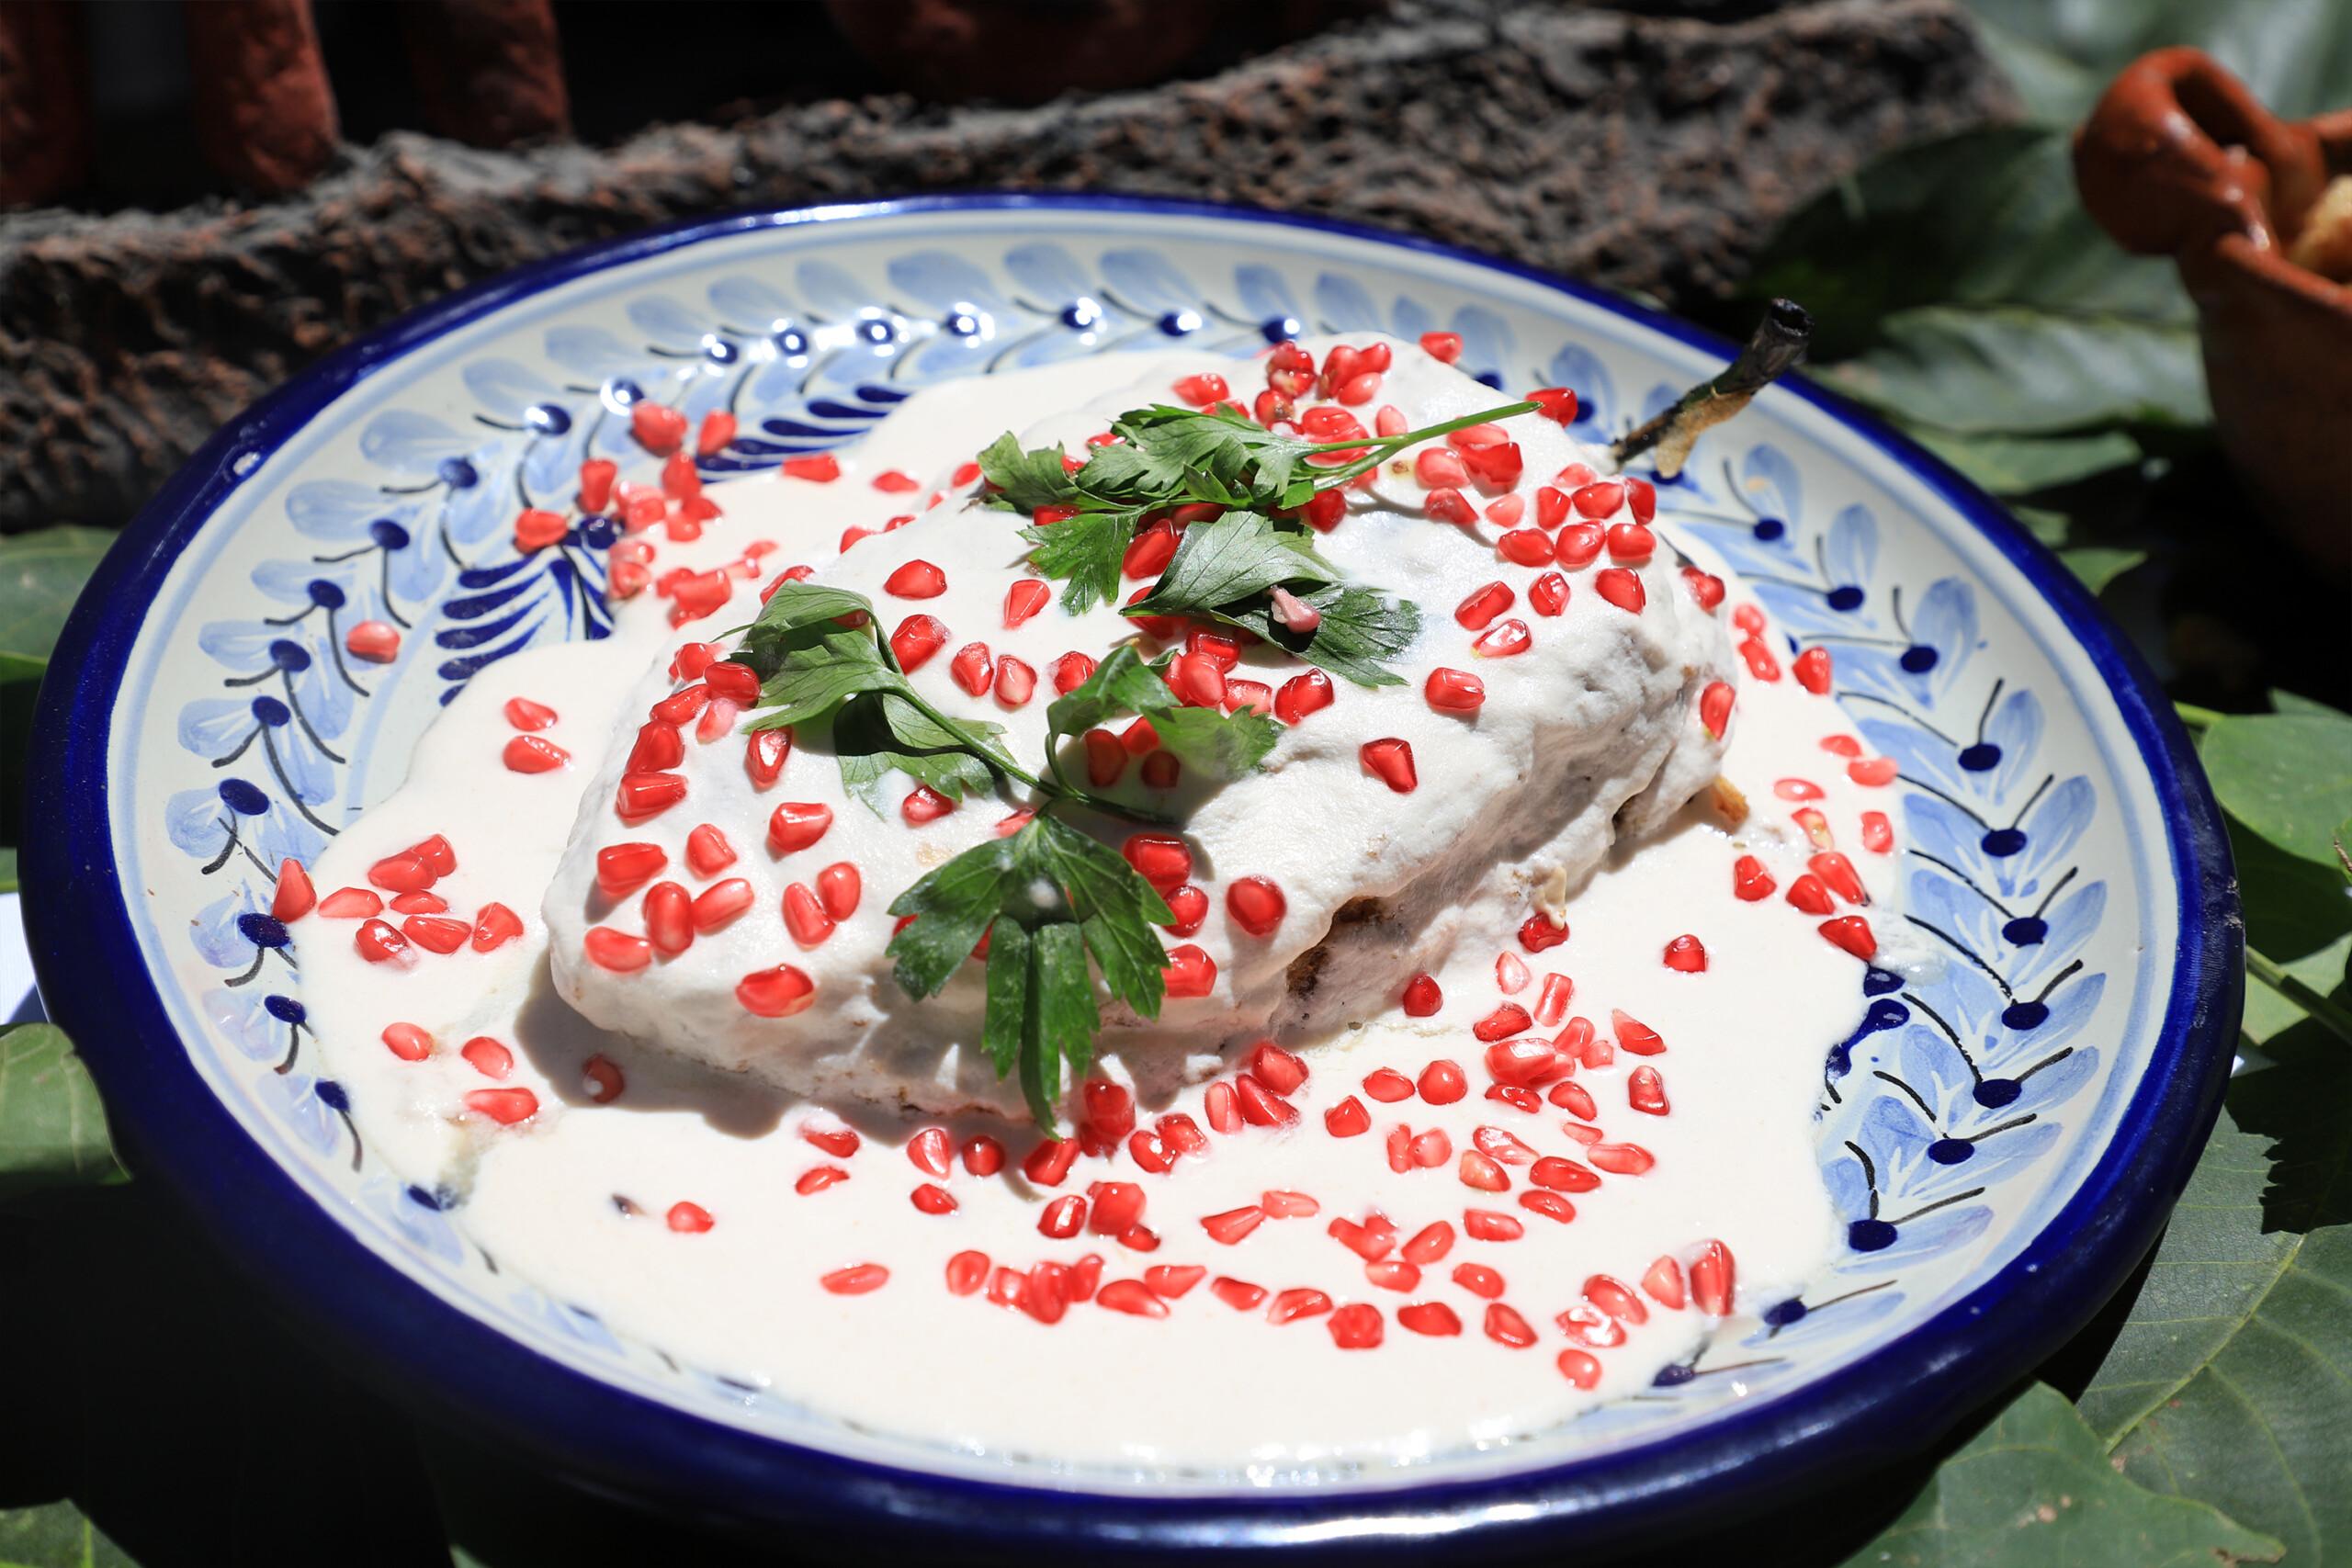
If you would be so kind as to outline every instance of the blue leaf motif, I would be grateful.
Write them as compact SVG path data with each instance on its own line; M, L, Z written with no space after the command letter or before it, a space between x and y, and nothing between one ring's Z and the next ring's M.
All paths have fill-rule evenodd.
M1477 376L1494 375L1507 379L1516 353L1514 336L1501 315L1479 307L1466 306L1455 310L1450 329L1461 336L1464 346L1458 364L1461 369Z
M867 290L840 266L826 261L812 259L802 262L796 270L795 280L802 295L816 310L833 320L849 320L876 308L877 304Z
M360 441L361 455L369 463L407 473L435 471L444 458L464 456L473 448L473 441L433 417L406 410L390 409L373 417L363 430Z
M1236 267L1236 291L1247 312L1261 322L1282 321L1298 322L1300 309L1287 281L1278 270L1263 264L1249 263Z
M1057 310L1074 302L1092 299L1093 280L1061 246L1048 243L1021 244L1005 253L1004 267L1020 287L1035 298L1031 302L1046 310Z
M198 1000L204 1018L221 1032L240 1054L253 1060L275 1060L286 1055L288 1026L266 1011L266 996L258 986L235 988L218 987L206 990Z
M1105 281L1111 284L1125 303L1155 314L1199 310L1201 291L1157 250L1124 249L1106 253L1100 260Z
M1315 306L1322 330L1338 333L1378 330L1381 323L1377 308L1361 284L1342 275L1325 273L1318 276L1315 291Z
M701 343L707 324L678 302L664 296L645 296L629 301L624 311L629 322L650 342L669 349L690 349Z
M414 1201L405 1185L397 1181L381 1179L368 1182L360 1194L360 1205L389 1225L420 1253L452 1267L462 1264L467 1255L464 1246L447 1213Z
M937 311L945 312L962 309L975 310L988 316L1010 316L1015 310L982 270L965 258L944 251L926 250L891 259L886 272L893 288Z
M405 520L418 510L416 503L384 495L379 488L342 479L319 479L298 484L288 491L286 503L287 515L298 531L310 537L328 541L343 541L364 536L370 524L380 519Z
M1563 346L1549 363L1548 370L1552 382L1576 393L1579 402L1576 425L1588 439L1600 439L1604 432L1616 427L1619 413L1613 378L1601 360L1582 346L1573 344Z
M492 414L510 421L519 420L531 406L542 403L561 403L564 395L560 389L545 378L511 359L492 358L470 362L461 370L461 378L471 395Z
M1848 1261L1839 1266L1839 1272L1863 1271L1883 1272L1942 1256L1972 1244L1984 1235L1992 1223L1992 1210L1981 1205L1948 1207L1894 1226L1894 1239L1872 1251L1850 1253Z
M1836 514L1823 541L1822 568L1828 588L1845 587L1866 588L1874 579L1878 550L1878 528L1868 508L1855 503L1843 508Z
M548 358L587 380L601 382L609 378L628 375L641 369L647 359L641 348L630 345L603 328L573 323L552 326L542 339Z
M1804 516L1803 481L1795 464L1779 448L1768 443L1752 446L1742 460L1739 471L1739 486L1748 503L1763 516L1778 518L1785 522ZM1855 581L1868 581L1866 573Z
M2095 932L2106 909L2107 884L2099 880L2058 897L2041 919L2044 925L2041 942L2019 949L2009 972L2013 985L2025 988L2071 961Z
M788 299L763 280L732 275L711 284L707 296L720 317L721 327L740 332L778 333L792 324L793 310Z
M1995 862L1997 885L2005 895L2030 897L2040 889L2042 875L2063 865L2089 825L2096 809L2096 795L2086 778L2078 775L2064 781L2044 794L2018 824L2026 839L2022 850Z

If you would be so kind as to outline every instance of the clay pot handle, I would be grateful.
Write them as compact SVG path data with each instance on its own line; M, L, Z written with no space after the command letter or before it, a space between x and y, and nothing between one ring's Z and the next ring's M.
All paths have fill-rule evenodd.
M2299 218L2324 184L2327 161L2312 127L2288 124L2272 116L2233 76L2199 50L2169 47L2143 56L2123 71L2103 95L2075 138L2075 159L2078 187L2091 216L2125 249L2145 254L2174 254L2228 234L2244 234L2267 248L2282 218ZM2352 115L2336 115L2343 139L2331 150L2352 161Z

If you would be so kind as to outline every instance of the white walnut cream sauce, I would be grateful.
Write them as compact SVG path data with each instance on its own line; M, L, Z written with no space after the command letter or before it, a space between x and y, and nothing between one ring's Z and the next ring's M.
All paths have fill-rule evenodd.
M1670 503L1651 540L1639 486L1594 478L1558 422L1521 415L1508 435L1547 459L1456 474L1459 445L1383 467L1319 543L1341 564L1350 532L1419 530L1430 586L1379 578L1423 607L1423 630L1382 693L1334 681L1327 703L1277 702L1282 802L1199 844L1171 952L1212 978L1174 985L1159 1028L1105 1044L1060 1142L1045 1141L959 1051L866 1050L899 1011L959 1022L956 988L921 1008L885 994L891 898L1014 807L976 796L935 816L893 774L887 816L844 798L831 756L762 750L708 694L697 640L750 619L764 584L799 566L869 592L887 633L918 612L944 623L931 694L952 712L1007 723L1014 754L1035 756L1057 647L1099 652L1122 627L1075 622L1025 581L1018 516L967 506L979 446L1035 421L1071 446L1138 401L1212 399L1257 367L1171 355L1044 368L919 392L852 451L701 495L689 461L669 463L667 495L584 473L582 508L626 512L612 637L526 651L478 673L418 745L406 784L281 884L325 1070L344 1084L372 1156L431 1191L503 1269L675 1356L849 1421L960 1449L1080 1463L1243 1467L1404 1462L1532 1434L1691 1359L1724 1324L1794 1296L1827 1265L1836 1233L1809 1127L1825 1052L1852 1030L1892 870L1891 761L1871 756L1828 698L1828 654L1786 649L1735 580L1676 562ZM1510 812L1526 782L1480 780L1480 726L1528 725L1514 681L1598 679L1528 655L1578 637L1595 660L1638 657L1613 624L1672 613L1707 660L1737 649L1727 675L1676 684L1672 746L1621 716L1651 760L1599 814L1564 811L1561 845L1513 847L1513 875L1473 879L1463 908L1416 914L1402 970L1272 1040L1247 1022L1270 994L1252 950L1308 906L1318 927L1342 908L1364 820L1408 836L1418 798L1464 842L1461 812ZM1454 374L1418 347L1357 337L1329 406L1371 422L1408 393L1421 416ZM832 1041L733 1033L712 999L765 1011L778 986L864 989ZM615 795L656 699L694 762L663 769L684 797L624 823ZM779 850L767 818L780 803L831 803L824 836ZM909 558L942 567L947 591L905 604L873 585ZM1349 716L1375 705L1419 769L1399 781ZM1307 671L1259 648L1227 673L1272 695ZM1295 884L1274 919L1234 887L1278 859ZM630 844L616 895L582 885L598 850ZM695 438L657 413L637 423L657 453ZM565 996L618 1010L637 1037L596 1028ZM1528 654L1476 648L1505 619L1523 627ZM1612 842L1612 815L1657 820ZM976 642L990 673L950 668Z

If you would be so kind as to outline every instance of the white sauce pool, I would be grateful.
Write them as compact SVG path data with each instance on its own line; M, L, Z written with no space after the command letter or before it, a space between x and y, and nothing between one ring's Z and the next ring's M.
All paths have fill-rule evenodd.
M1259 383L1246 362L1124 358L956 384L920 394L842 460L837 480L756 479L712 491L725 511L692 543L661 543L652 571L724 565L757 538L781 544L723 612L673 630L653 592L617 606L614 637L508 658L477 675L417 749L406 784L344 833L311 872L320 896L363 887L377 860L440 833L458 862L431 889L465 922L493 899L520 915L525 934L489 952L418 953L408 965L366 961L352 920L313 912L294 925L319 1044L372 1152L412 1182L456 1194L455 1220L503 1268L674 1356L859 1424L971 1451L1070 1464L1172 1464L1263 1474L1333 1461L1374 1468L1537 1433L1602 1400L1636 1392L1724 1328L1706 1303L1749 1315L1797 1293L1826 1267L1837 1235L1810 1134L1824 1055L1860 1019L1862 964L1818 928L1875 908L1796 909L1785 898L1826 836L1879 899L1892 893L1887 790L1848 776L1849 757L1871 761L1835 705L1791 679L1777 633L1773 680L1743 671L1722 773L1748 804L1736 829L1701 798L1642 841L1611 848L1566 905L1567 942L1533 953L1509 940L1525 908L1476 907L1434 929L1418 960L1443 990L1440 1011L1408 1018L1392 995L1356 998L1353 1021L1280 1041L1306 1064L1295 1126L1215 1132L1204 1098L1250 1065L1246 1041L1220 1063L1217 1037L1157 1046L1185 1067L1149 1083L1136 1125L1182 1112L1205 1132L1205 1152L1142 1172L1123 1145L1039 1188L1021 1173L1036 1130L986 1111L911 1117L870 1103L900 1087L856 1080L823 1102L592 1025L558 994L540 905L575 830L611 812L607 745L642 720L644 675L683 644L748 618L755 586L786 562L829 563L842 528L918 510L940 474L999 433L1135 383L1217 368L1247 400ZM1591 1097L1589 1121L1548 1100L1531 1111L1492 1100L1475 1024L1509 1000L1538 1015L1528 1033L1558 1034L1539 1002L1551 975L1574 981L1565 1010L1623 1045L1619 1010L1657 1032L1662 1052L1588 1056L1568 1080ZM1101 1286L1055 1317L948 1288L951 1258L985 1252L986 1279L1099 1257ZM1103 1180L1142 1187L1144 1235L1041 1235L1046 1206ZM1521 1206L1537 1156L1597 1165L1593 1145L1641 1149L1654 1163L1540 1201L1574 1207L1566 1221ZM571 766L530 774L502 765L511 697L547 705ZM1011 1155L993 1176L918 1169L908 1141L930 1126L1002 1140ZM1429 666L1476 667L1446 592L1432 592L1407 671L1415 701ZM1435 1058L1459 1065L1469 1091L1453 1103L1374 1099L1363 1079L1383 1067L1417 1080ZM794 754L786 776L811 780L720 824L752 861L769 803L838 784L830 757ZM1201 1224L1272 1192L1306 1194L1319 1213L1270 1217L1229 1245ZM1733 1261L1730 1303L1693 1300L1691 1268L1713 1244ZM1481 1127L1503 1130L1530 1152L1498 1142L1502 1191L1467 1184ZM1379 1211L1396 1230L1374 1264L1329 1231ZM469 1093L527 1089L537 1110L512 1126L467 1107ZM1444 1134L1442 1160L1391 1169L1388 1133ZM1318 1291L1337 1309L1270 1323L1275 1292ZM1734 896L1734 861L1758 858L1777 887L1753 901ZM405 1060L381 1040L395 1021L430 1034L431 1055ZM1404 1269L1408 1242L1442 1222L1453 1234L1442 1255ZM838 1294L821 1281L861 1264L888 1270L878 1289ZM1685 934L1704 944L1703 972L1670 969L1661 955ZM849 1125L862 1135L854 1155L831 1154L800 1135ZM1488 1240L1467 1234L1471 1209L1508 1217L1521 1234ZM501 1078L460 1050L480 1036L512 1050ZM1325 1115L1352 1096L1370 1130L1335 1136ZM869 879L860 919L877 922L901 886ZM1656 1073L1665 1110L1636 1110L1635 1070ZM1721 572L1674 525L1668 491L1657 534ZM911 496L876 491L873 477L899 469L925 481ZM607 838L679 837L707 812ZM921 1185L945 1189L955 1212L924 1213L910 1198ZM753 911L788 958L771 887ZM1637 1309L1608 1292L1582 1308L1593 1275L1623 1282ZM1735 581L1716 617L1758 615ZM705 1230L664 1223L679 1203L709 1216ZM1164 1316L1104 1309L1116 1302L1151 1298ZM1012 807L973 800L962 809L988 821ZM1505 952L1529 976L1506 996ZM1341 836L1344 819L1285 829ZM801 1191L820 1166L848 1178ZM1526 491L1555 466L1530 460Z

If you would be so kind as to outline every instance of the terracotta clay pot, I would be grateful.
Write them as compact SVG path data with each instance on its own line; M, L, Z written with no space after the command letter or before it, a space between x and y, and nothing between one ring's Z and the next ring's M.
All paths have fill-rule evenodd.
M2124 70L2104 95L2075 138L2074 168L2089 213L2128 251L2172 256L2197 308L2208 384L2222 444L2251 491L2305 553L2335 570L2352 570L2352 190L2329 190L2330 181L2352 175L2352 108L2290 124L2270 115L2234 77L2200 51L2178 47L2151 52Z

